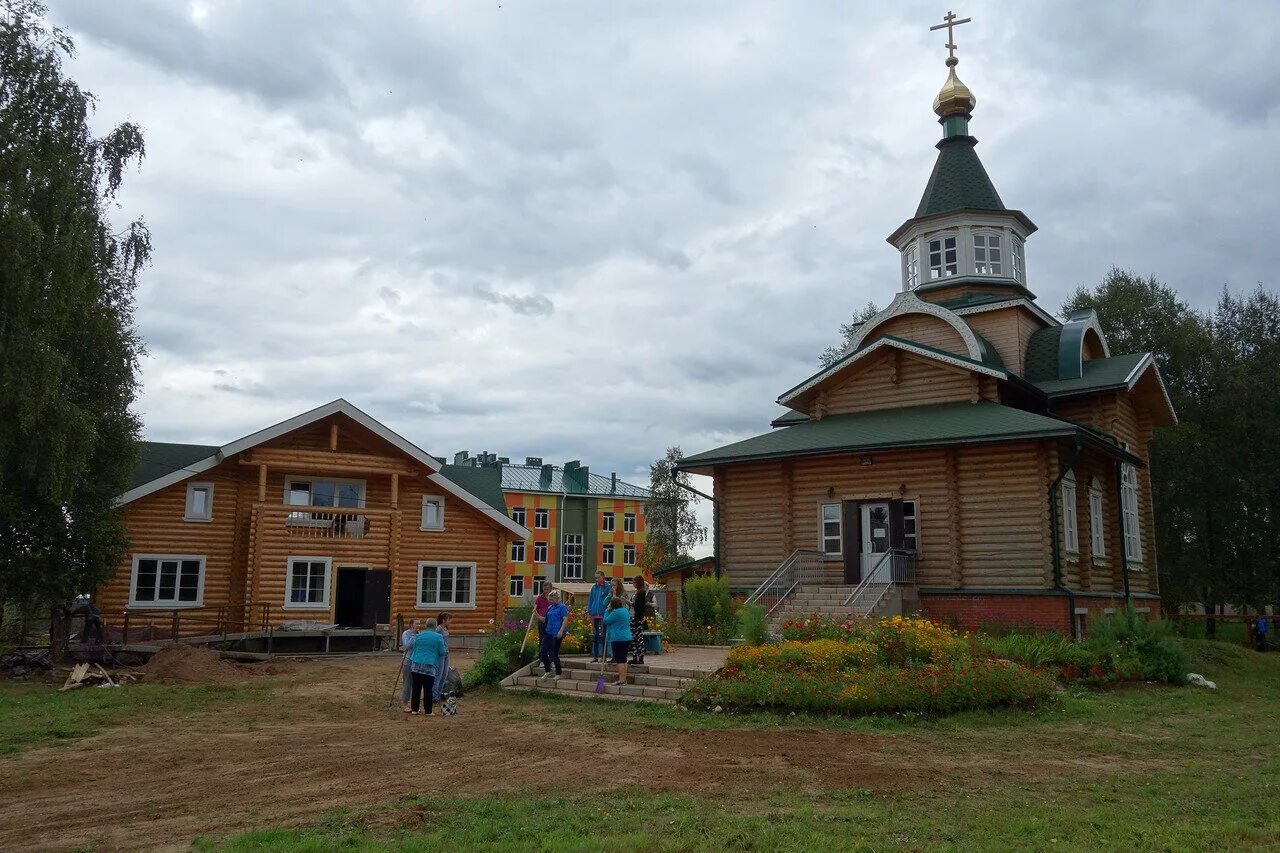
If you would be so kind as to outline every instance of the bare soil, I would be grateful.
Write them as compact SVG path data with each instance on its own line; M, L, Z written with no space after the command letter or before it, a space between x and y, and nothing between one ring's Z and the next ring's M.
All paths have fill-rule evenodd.
M194 835L219 836L258 828L302 823L340 807L366 809L410 793L460 795L558 789L573 793L637 784L654 789L706 793L853 786L879 792L980 784L1001 778L1041 779L1054 776L1132 770L1135 764L1039 742L1025 730L969 738L962 732L868 735L825 729L624 730L612 733L575 719L573 703L526 702L494 691L466 697L457 718L410 716L388 707L399 658L356 657L270 665L265 694L178 718L143 716L79 741L32 749L0 760L0 850L115 849L185 849ZM253 676L253 666L176 655L153 661L147 679L191 679L177 683L221 683ZM523 719L544 709L545 718Z

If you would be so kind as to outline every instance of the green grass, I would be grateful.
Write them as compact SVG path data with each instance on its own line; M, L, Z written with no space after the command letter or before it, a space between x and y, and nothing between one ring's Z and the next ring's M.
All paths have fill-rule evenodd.
M257 688L244 686L186 687L135 684L120 688L87 687L64 693L47 684L35 682L0 682L0 755L15 753L29 746L93 735L105 727L128 719L145 715L182 715L204 710L215 704L256 694Z
M238 851L601 850L812 850L816 849L1089 850L1280 849L1280 655L1260 656L1228 643L1192 643L1195 670L1218 682L1220 690L1150 686L1095 692L1074 688L1049 705L1034 710L962 714L936 720L811 718L762 714L706 715L660 706L512 696L502 712L512 721L568 717L592 730L640 732L660 745L663 729L829 728L894 734L921 749L1056 759L1060 769L1032 780L986 776L972 785L947 778L918 790L885 795L857 789L798 790L781 787L731 795L623 788L600 796L555 796L411 797L369 811L340 811L309 827L264 830L226 839L196 839L197 849Z

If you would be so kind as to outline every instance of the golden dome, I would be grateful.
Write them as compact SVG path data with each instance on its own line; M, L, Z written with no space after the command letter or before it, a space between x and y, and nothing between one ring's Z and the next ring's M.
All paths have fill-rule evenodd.
M946 63L950 70L946 81L933 102L933 109L940 118L946 118L953 115L959 115L968 116L976 105L976 99L972 92L956 75L955 66L958 61L952 56Z

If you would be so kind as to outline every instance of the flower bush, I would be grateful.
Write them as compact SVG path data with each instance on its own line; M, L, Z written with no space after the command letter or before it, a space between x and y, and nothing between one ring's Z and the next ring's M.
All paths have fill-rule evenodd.
M731 649L723 671L738 672L772 672L793 671L818 673L875 667L880 661L879 649L865 641L818 640L810 642L788 642L758 646L738 646Z
M781 631L783 639L801 641L827 640L868 642L879 650L881 662L891 666L931 663L940 664L966 659L969 655L969 646L965 636L946 626L921 618L898 616L876 620L848 617L814 616L785 622Z

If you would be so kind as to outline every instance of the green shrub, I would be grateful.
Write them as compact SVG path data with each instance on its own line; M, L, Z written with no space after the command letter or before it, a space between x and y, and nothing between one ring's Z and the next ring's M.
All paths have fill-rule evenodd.
M1177 636L1172 625L1165 620L1148 620L1134 611L1132 607L1126 607L1122 613L1106 617L1092 626L1084 644L1092 652L1107 663L1115 672L1133 674L1145 680L1160 681L1176 684L1184 684L1191 665L1190 656L1184 644Z
M532 661L537 655L537 634L531 634L522 654L520 650L531 617L531 608L520 608L509 611L501 624L495 625L494 629L483 645L478 658L462 679L466 688L489 684L496 684L521 666Z
M693 627L684 622L668 622L664 629L664 640L676 646L714 645L719 646L728 645L731 632L723 625L717 625L702 627Z
M766 643L769 639L767 618L763 606L758 603L740 606L738 613L739 634L750 646L760 646Z
M708 575L693 578L684 583L683 588L685 600L686 621L689 627L698 628L733 627L733 605L727 576L718 578Z

